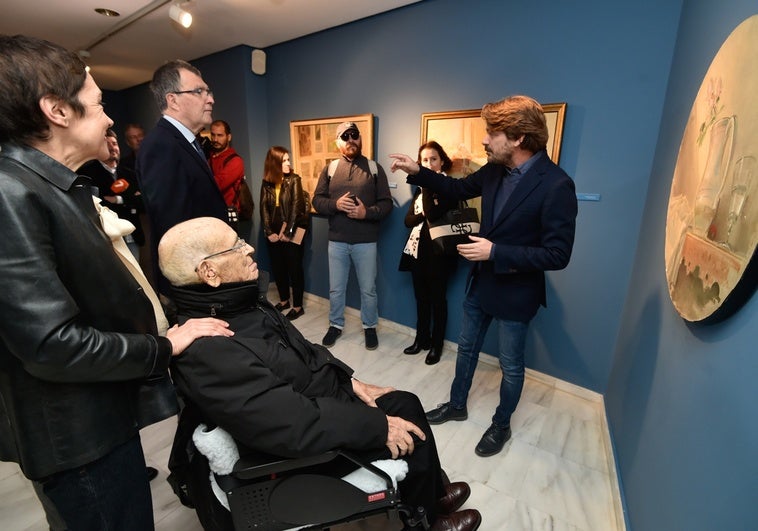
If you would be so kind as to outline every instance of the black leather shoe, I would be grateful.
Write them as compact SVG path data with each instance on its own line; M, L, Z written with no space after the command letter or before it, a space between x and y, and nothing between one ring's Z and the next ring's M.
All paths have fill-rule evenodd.
M403 350L403 354L413 355L417 354L423 350L427 350L430 348L429 344L419 341L417 338L413 343L413 344Z
M304 315L304 308L301 307L299 310L294 308L293 308L286 314L286 318L290 320L291 321L296 319L303 315Z
M441 357L442 352L441 348L432 347L428 353L425 359L425 364L429 365L433 365L439 362Z
M462 409L454 409L449 402L447 403L439 404L437 408L425 413L429 424L441 424L451 420L461 421L467 419L467 410L465 407Z
M479 456L484 457L492 456L500 452L505 444L511 437L511 427L501 428L493 424L486 430L475 449L475 453Z
M158 470L153 467L147 466L146 469L148 480L151 481L154 479L158 476Z
M290 304L288 300L284 302L280 302L275 305L275 309L281 312L285 310L290 308Z
M445 494L437 502L437 515L444 516L450 515L457 511L466 501L469 497L471 493L469 485L464 482L447 483L444 488Z
M439 516L434 522L431 527L431 531L474 531L479 528L481 521L481 514L475 508L459 511L447 516Z

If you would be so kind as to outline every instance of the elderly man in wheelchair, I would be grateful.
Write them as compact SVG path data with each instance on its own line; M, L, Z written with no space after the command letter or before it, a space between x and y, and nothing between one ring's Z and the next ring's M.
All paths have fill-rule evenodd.
M317 458L307 471L349 472L359 461L375 471L371 461L403 459L407 464L407 472L397 487L404 506L413 508L413 517L402 520L406 529L431 525L431 530L475 530L481 525L481 515L474 509L459 510L471 492L466 482L448 482L441 469L433 435L418 398L410 393L364 383L352 377L353 371L322 346L310 342L266 300L267 274L258 271L252 249L226 224L214 218L198 218L175 225L159 242L159 267L172 284L179 324L192 317L213 316L227 321L234 336L201 338L172 362L172 375L181 397L194 408L194 422L221 428L232 437L241 456L267 454L282 462L284 458ZM221 512L208 519L197 506L208 503L192 499L205 528L232 529L232 520ZM348 465L316 457L335 453L348 456ZM264 469L265 480L279 480L280 469ZM244 528L285 529L285 524L255 524ZM327 492L312 492L304 497L330 497ZM234 465L235 470L242 468L243 458ZM290 510L304 499L292 500ZM378 498L375 493L367 495L369 500ZM329 504L325 498L316 505ZM323 524L316 521L297 524ZM221 488L234 494L233 488ZM233 528L240 528L236 518Z

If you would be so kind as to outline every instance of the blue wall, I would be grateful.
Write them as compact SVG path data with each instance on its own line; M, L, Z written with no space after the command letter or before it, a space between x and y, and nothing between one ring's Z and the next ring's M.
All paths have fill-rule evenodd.
M269 139L288 146L290 120L369 113L377 116L376 159L386 168L391 164L387 154L399 151L414 154L420 142L420 115L427 112L477 108L511 94L525 93L543 102L568 102L560 165L576 179L578 191L601 193L601 203L581 203L573 259L567 270L549 274L548 308L537 315L528 340L527 363L532 368L602 393L605 389L623 301L627 287L659 124L681 3L645 1L623 5L597 0L575 3L552 0L523 3L484 1L431 0L267 49ZM396 271L407 233L402 220L412 193L401 174L393 176L399 187L392 192L399 206L384 223L379 246L381 258L378 283L380 316L414 327L415 313L410 275ZM308 260L307 291L328 297L327 254L312 252ZM467 267L463 263L449 289L450 316L447 337L454 341L459 332L459 311ZM317 216L313 223L312 251L326 249L326 220ZM492 331L485 345L485 352L497 351ZM355 284L349 296L350 306L360 306Z
M758 12L755 0L734 0L720 4L706 0L691 0L684 3L664 110L659 142L656 149L637 250L605 399L620 473L624 486L631 530L670 530L755 529L758 524L758 458L758 417L755 412L757 400L758 352L756 345L756 319L758 303L755 296L736 315L717 325L691 326L678 317L670 301L664 271L664 234L668 197L679 145L693 102L708 67L725 39L743 20ZM754 57L750 69L758 67Z

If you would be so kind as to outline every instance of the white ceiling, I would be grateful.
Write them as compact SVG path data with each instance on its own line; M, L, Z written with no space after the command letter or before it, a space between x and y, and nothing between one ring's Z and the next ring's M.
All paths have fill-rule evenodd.
M186 30L168 18L169 7L177 1L156 0L3 0L0 33L9 34L23 34L46 39L76 51L90 47L90 57L86 60L95 79L101 88L116 90L130 87L150 80L155 69L167 60L176 59L191 60L241 44L262 48L414 3L420 0L198 0L180 1L182 7L193 15L193 25ZM128 18L152 8L156 9L99 44L90 46ZM121 13L120 17L106 17L96 13L94 8L108 8Z

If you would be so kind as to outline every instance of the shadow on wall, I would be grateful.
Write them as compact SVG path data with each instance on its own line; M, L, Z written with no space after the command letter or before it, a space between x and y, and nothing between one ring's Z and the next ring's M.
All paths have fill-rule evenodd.
M627 338L620 338L617 344L624 346L618 350L609 384L610 391L606 394L606 407L613 438L617 447L623 446L623 451L618 452L630 466L635 463L639 448L640 436L643 431L643 422L648 416L647 408L654 379L653 374L657 365L660 342L661 302L659 293L650 295L634 325L626 328L632 335ZM613 433L614 426L619 430ZM615 385L620 386L616 391Z
M546 293L548 304L548 308L540 307L531 327L536 343L533 349L527 348L527 360L527 366L544 373L563 379L572 374L592 374L591 370L584 362L573 340L564 327L566 314L563 302L553 287L548 274L546 278ZM578 385L587 387L586 382L574 382Z

